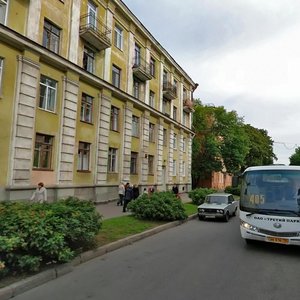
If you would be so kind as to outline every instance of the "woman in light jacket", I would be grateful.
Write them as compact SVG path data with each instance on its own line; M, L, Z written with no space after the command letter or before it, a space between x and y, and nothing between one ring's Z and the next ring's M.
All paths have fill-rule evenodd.
M43 182L39 182L41 183L38 183L38 186L36 190L33 194L31 198L32 201L42 203L47 201L47 191L45 187L44 186Z

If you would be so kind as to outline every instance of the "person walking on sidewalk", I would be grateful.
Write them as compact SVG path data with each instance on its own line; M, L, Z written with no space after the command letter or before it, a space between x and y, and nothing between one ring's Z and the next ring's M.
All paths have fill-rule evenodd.
M137 199L138 198L140 193L139 194L139 189L138 185L135 184L133 187L133 200Z
M119 205L123 206L123 201L125 193L125 187L123 183L121 182L118 188L118 192L119 198L117 203L118 207Z
M36 191L35 191L30 199L30 200L35 202L42 203L47 201L47 191L45 187L43 182L39 182Z
M123 204L123 212L126 212L127 206L129 202L133 199L133 191L132 187L130 183L126 183L125 190L125 192Z

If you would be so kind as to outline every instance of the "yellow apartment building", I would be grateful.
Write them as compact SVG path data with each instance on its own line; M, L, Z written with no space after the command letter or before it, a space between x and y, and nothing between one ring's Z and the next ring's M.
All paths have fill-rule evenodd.
M116 199L120 181L138 184L141 190L153 185L157 190L169 190L175 182L181 192L191 190L191 156L193 132L191 126L193 107L193 93L197 85L143 25L121 0L0 0L0 200L28 199L38 182L42 181L48 189L48 199L58 199L69 195L100 202Z

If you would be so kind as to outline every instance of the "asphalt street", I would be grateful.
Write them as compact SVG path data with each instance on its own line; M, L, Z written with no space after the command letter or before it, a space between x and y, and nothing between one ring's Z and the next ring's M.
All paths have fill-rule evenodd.
M299 299L300 287L298 280L300 276L300 252L298 247L290 247L263 243L259 244L248 245L240 238L239 229L239 220L236 216L227 223L219 221L199 221L195 219L184 224L167 230L117 250L78 266L74 271L18 296L13 299L20 300L51 299L64 300L102 299L106 300L125 299L137 300L168 299L177 300L222 299L252 299L274 300L281 299Z

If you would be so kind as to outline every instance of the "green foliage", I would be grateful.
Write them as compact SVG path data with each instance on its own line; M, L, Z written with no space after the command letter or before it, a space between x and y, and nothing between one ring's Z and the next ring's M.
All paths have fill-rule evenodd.
M240 186L235 187L229 186L227 186L224 191L227 193L229 193L235 195L240 196Z
M39 269L41 265L48 263L61 262L66 262L70 260L74 257L76 251L89 247L92 243L101 226L101 217L96 211L94 205L90 202L84 201L72 197L52 203L45 203L5 202L0 203L0 259L4 264L4 269L10 273L27 271L31 272Z
M215 189L205 188L196 188L198 189L193 189L193 190L189 192L189 196L194 204L199 205L203 203L205 199L205 198L208 194L215 193L216 191Z
M165 221L182 220L187 218L184 207L182 203L173 193L169 192L156 192L149 196L146 194L141 195L139 198L129 203L128 207L132 212L134 216L141 219L150 220Z
M268 132L263 129L259 129L255 128L248 124L244 125L244 129L249 138L250 142L249 151L242 166L242 170L250 166L254 166L265 165L273 164L274 159L276 160L277 158L273 151L273 140L268 136Z
M300 147L298 147L295 149L295 153L293 154L289 157L290 161L290 165L298 165L299 167L300 163Z

